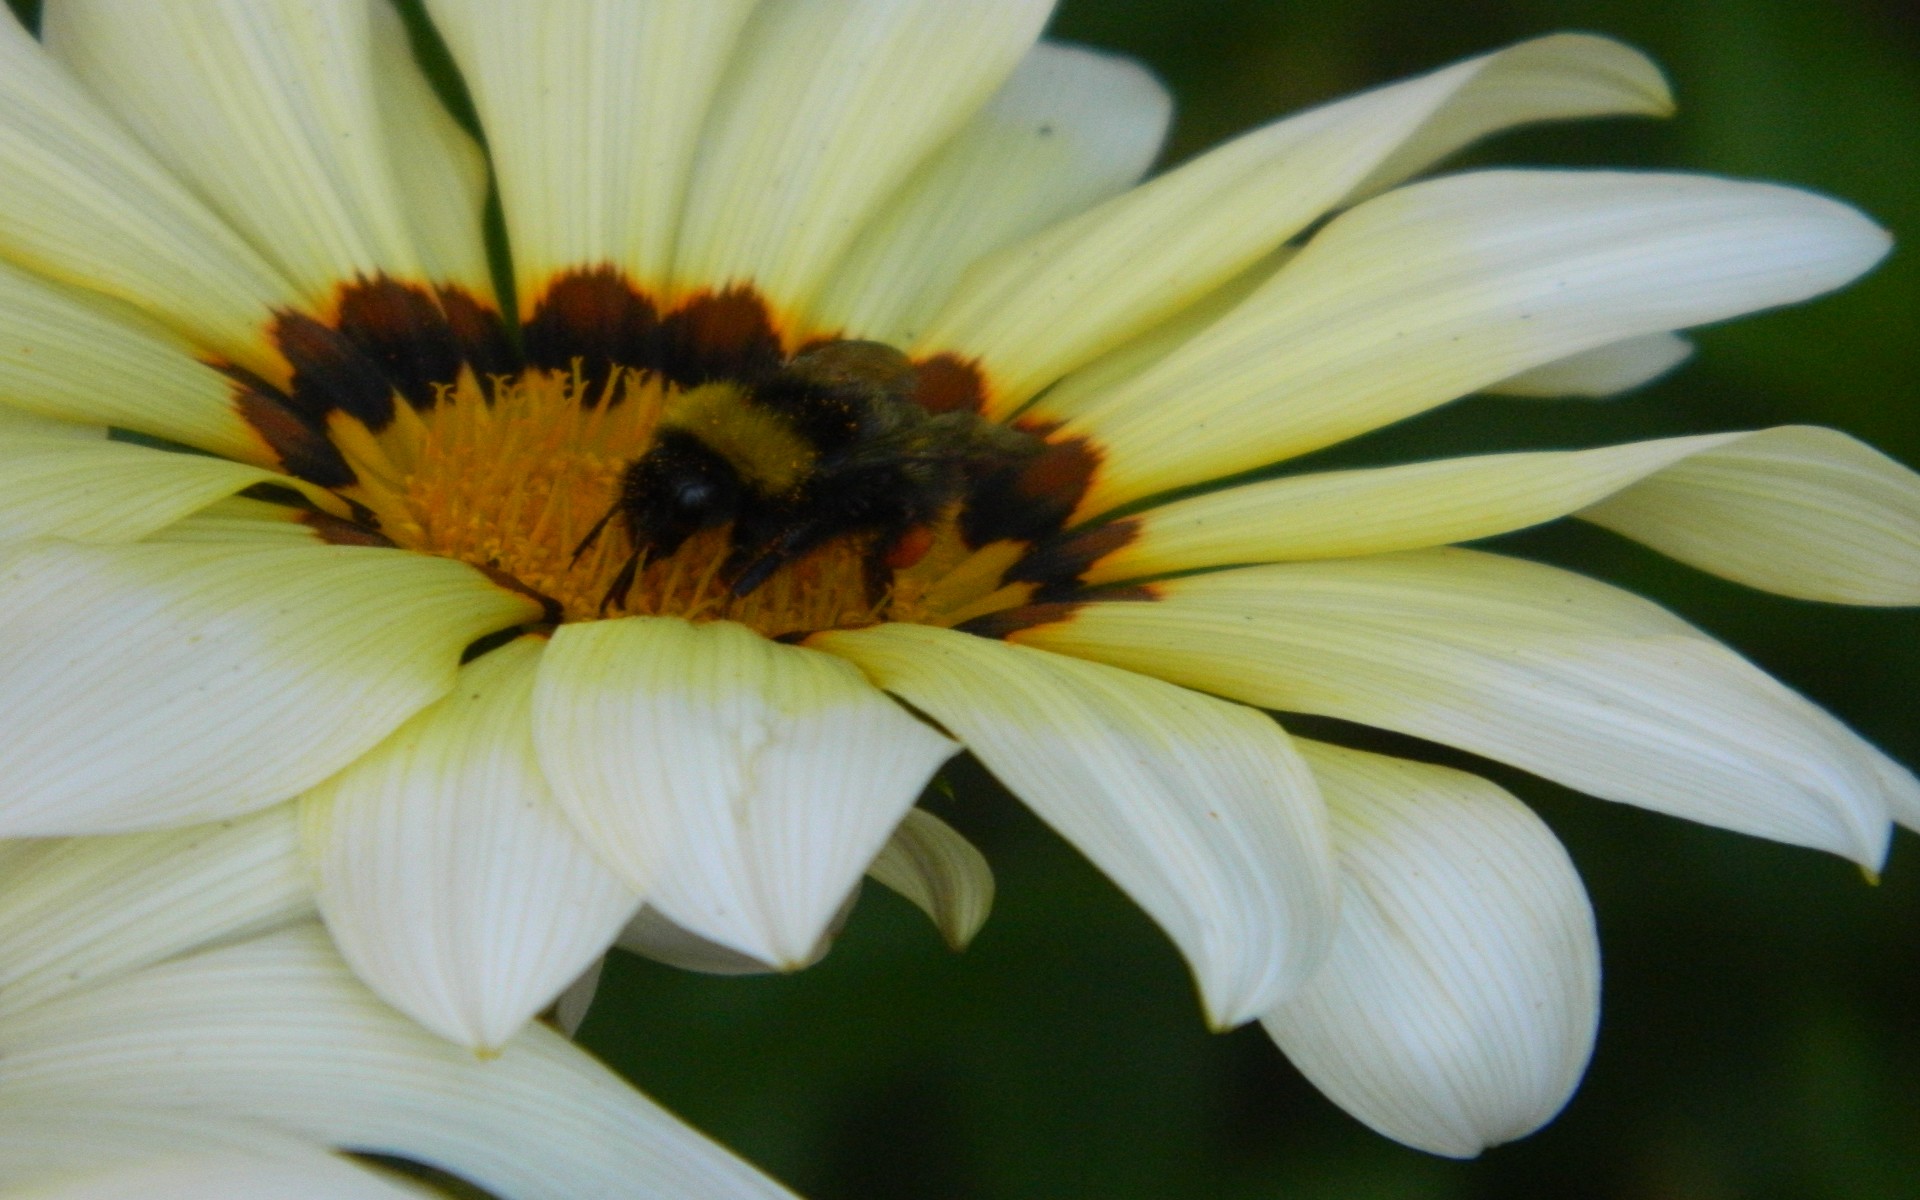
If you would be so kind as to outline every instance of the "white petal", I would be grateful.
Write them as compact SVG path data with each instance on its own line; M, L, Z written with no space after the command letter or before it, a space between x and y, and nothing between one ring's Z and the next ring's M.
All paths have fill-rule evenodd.
M1071 555L1077 545L1122 543L1086 568L1084 581L1098 583L1225 565L1367 555L1485 538L1573 513L1647 543L1683 561L1756 587L1806 599L1881 605L1920 604L1920 476L1843 433L1811 427L1789 426L1753 432L1666 439L1574 452L1538 452L1470 457L1393 467L1302 475L1245 485L1167 504L1065 541L1049 552Z
M0 1022L0 1050L9 1066L0 1083L0 1102L113 1104L188 1108L201 1113L264 1121L309 1138L433 1164L514 1200L676 1196L694 1200L785 1197L788 1193L662 1111L553 1031L532 1025L490 1061L434 1037L360 987L316 925L183 959Z
M174 1109L107 1105L87 1106L59 1103L36 1105L11 1102L0 1104L0 1187L13 1187L31 1179L79 1168L113 1166L154 1157L171 1150L213 1152L309 1145L269 1126Z
M1526 43L1316 109L1254 131L1071 221L1008 247L981 264L915 345L915 354L949 353L982 360L989 379L988 412L1009 414L1049 383L1193 303L1359 192L1419 168L1473 138L1505 126L1562 117L1665 112L1669 104L1657 70L1636 52L1604 38L1564 35Z
M559 801L593 846L666 916L690 931L773 965L798 966L809 960L848 893L954 744L889 702L849 665L815 651L776 644L732 622L690 623L672 618L630 618L562 626L543 659L535 699L535 736L543 766Z
M1171 98L1151 74L1134 61L1064 44L1044 42L1034 47L992 100L940 152L921 166L860 236L824 291L813 318L819 326L899 345L909 344L947 298L965 269L987 253L1105 199L1135 183L1159 152L1172 111Z
M285 805L229 822L150 833L0 842L0 1014L5 1014L205 945L272 928L313 914L312 889L299 847L293 809Z
M1876 868L1886 852L1890 796L1920 788L1908 773L1822 711L1676 617L1631 594L1555 568L1459 549L1228 570L1150 585L1159 601L1086 604L1063 621L1014 634L1023 643L1084 655L1269 708L1331 715L1459 746L1597 795L1764 837L1825 849Z
M1688 458L1579 514L1689 564L1757 588L1805 599L1865 605L1920 605L1920 475L1844 433L1815 427L1789 426L1758 432Z
M429 1195L328 1153L314 1144L260 1124L156 1108L132 1108L52 1104L0 1106L0 1196L12 1200L354 1200L404 1200Z
M1794 189L1694 176L1589 172L1494 171L1415 184L1374 200L1337 219L1241 306L1153 368L1066 415L1042 399L1032 411L1037 420L1069 418L1055 438L1090 437L1103 456L1101 469L1075 517L1091 516L1133 499L1298 455L1423 411L1536 366L1637 335L1695 325L1808 298L1855 278L1886 254L1886 234L1847 206Z
M0 544L40 537L59 537L81 542L114 543L141 539L223 498L262 482L293 483L273 472L214 457L163 451L126 443L103 441L79 443L66 436L0 436Z
M869 876L913 903L931 919L951 950L964 950L984 924L990 912L995 890L994 878L986 858L958 832L929 812L915 807L908 814L868 869Z
M751 283L782 313L804 310L863 223L921 160L956 132L1005 79L1038 36L1052 6L1050 0L794 0L759 6L748 24L701 138L674 259L676 287L684 294Z
M861 631L819 634L809 641L858 663L875 681L952 729L987 768L1102 869L1165 929L1192 965L1210 1020L1227 1028L1256 1016L1300 984L1324 955L1334 924L1334 878L1322 804L1309 774L1282 730L1264 714L1125 672L927 626L888 624Z
M105 296L58 284L0 262L0 326L7 334L0 342L0 394L7 404L51 418L124 428L190 445L231 458L260 463L277 461L236 409L232 381L198 360L189 342L135 308Z
M1463 1158L1531 1132L1555 1116L1576 1087L1592 1050L1599 1010L1599 953L1591 907L1574 867L1550 830L1525 806L1486 780L1445 768L1300 742L1328 801L1344 882L1340 929L1328 960L1296 997L1264 1016L1265 1027L1298 1068L1335 1102L1384 1135L1437 1154Z
M109 1169L4 1193L7 1200L410 1200L424 1200L432 1194L379 1176L366 1169L316 1150L309 1161L265 1161L242 1154L174 1156L147 1163Z
M80 423L52 416L47 416L15 407L10 403L0 402L0 441L10 441L17 438L35 439L66 438L83 444L100 441L109 437L111 431L105 425Z
M1592 349L1522 372L1482 389L1489 394L1538 398L1608 398L1650 382L1670 372L1691 357L1695 348L1689 340L1667 331L1638 336Z
M269 313L295 299L293 287L167 172L67 74L15 20L0 21L0 162L0 257L40 273L135 303L187 336L233 361L269 376L282 369L259 335Z
M604 969L605 956L598 958L560 994L553 1005L552 1018L554 1025L567 1037L574 1038L589 1012L597 993Z
M113 0L47 0L43 16L43 37L49 50L168 167L298 285L316 310L325 311L338 284L381 273L417 279L423 272L396 194L373 88L370 0L221 0L129 5Z
M150 535L147 541L170 542L209 542L233 546L264 545L293 546L326 544L318 528L302 518L302 510L243 497L231 497L216 502L197 512Z
M555 804L534 755L531 695L544 638L522 638L465 666L448 696L411 719L385 742L312 792L301 803L307 843L317 871L320 909L344 957L378 994L444 1037L484 1051L499 1047L604 953L641 901L587 849Z
M398 203L426 272L436 283L451 284L496 308L484 239L483 220L490 179L485 154L442 104L412 54L409 37L396 9L386 2L372 5L372 77Z
M1162 505L1085 534L1085 542L1127 540L1087 569L1084 580L1097 583L1217 566L1358 556L1448 544L1496 535L1565 516L1630 490L1697 456L1711 456L1743 439L1771 437L1764 433L1707 435L1647 441L1573 452L1533 452L1475 456L1388 467L1296 475L1229 488Z
M530 312L555 274L605 265L622 270L650 291L664 284L696 144L715 89L754 0L636 3L631 0L502 0L428 0L428 9L463 73L480 116L499 181L522 315Z
M222 545L142 544L102 547L39 542L12 547L0 555L0 617L12 639L0 680L0 834L22 836L130 830L209 820L264 806L312 786L369 749L404 719L449 689L461 650L479 635L538 616L539 606L454 561L396 551L335 547L237 549Z
M707 974L731 976L767 974L774 969L764 962L690 932L650 906L641 909L622 932L617 944L623 950L676 968ZM823 943L809 959L807 966L828 948Z
M1355 190L1355 197L1386 189L1424 171L1442 159L1488 135L1519 126L1549 121L1614 116L1668 117L1675 111L1670 88L1657 64L1632 47L1605 37L1578 33L1560 33L1532 39L1461 65L1484 64L1467 86L1414 133Z

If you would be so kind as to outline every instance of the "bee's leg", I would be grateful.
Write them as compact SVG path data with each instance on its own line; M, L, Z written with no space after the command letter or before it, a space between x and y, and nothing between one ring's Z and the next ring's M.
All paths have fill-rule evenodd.
M723 568L731 579L730 590L735 597L744 597L762 585L780 568L806 555L842 532L829 523L815 521L788 526L769 542L761 542L758 553L738 547Z
M617 500L596 523L571 553L570 565L577 563L583 554L595 543L611 520L622 508Z
M730 591L736 598L745 597L762 585L779 569L791 560L792 555L776 547L767 550L746 564L731 581Z
M623 605L634 585L642 553L636 550L629 557L608 588L600 603L599 610L603 616L617 601Z

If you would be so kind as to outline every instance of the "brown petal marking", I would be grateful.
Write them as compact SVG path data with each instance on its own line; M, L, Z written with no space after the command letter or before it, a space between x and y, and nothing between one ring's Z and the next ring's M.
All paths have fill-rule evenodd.
M1016 640L1019 633L1040 627L1063 624L1072 621L1080 609L1091 603L1122 602L1149 602L1161 598L1152 584L1132 587L1103 590L1078 599L1044 602L988 614L955 627L960 631L997 640Z
M457 286L444 285L435 289L455 341L466 362L472 367L482 383L494 376L510 374L516 370L517 364L500 314L492 305Z
M962 518L962 531L970 546L978 547L1003 539L1038 543L1058 533L1083 498L1102 461L1102 452L1086 437L1073 437L1049 443L1037 456L983 478L974 486ZM1043 439L1053 426L1016 422L1015 428Z
M522 331L527 362L533 367L565 373L577 364L589 387L588 396L598 397L615 366L642 367L655 355L660 338L660 324L654 303L642 294L615 267L604 266L571 272L556 277L536 304Z
M437 398L436 387L455 383L464 358L459 340L435 296L423 287L380 276L343 285L337 297L334 325L339 334L377 368L389 385L417 409L431 408Z
M590 397L598 398L614 366L654 372L685 388L719 378L751 380L774 371L785 358L781 338L765 302L750 287L697 295L662 317L656 304L614 267L604 266L558 275L537 303L523 333L529 365L555 371L570 370L577 360Z
M329 544L381 548L393 548L396 544L384 535L366 526L314 510L302 510L295 519L312 528L320 539Z
M766 304L751 288L733 288L723 292L697 295L662 321L663 336L657 361L630 364L653 367L679 386L693 386L719 378L753 380L776 369L784 359L781 340Z
M356 476L327 437L298 416L265 384L234 368L223 367L224 372L235 378L234 405L240 415L257 433L278 458L284 472L323 487L335 488L354 484Z
M354 416L375 433L386 428L393 418L393 386L379 367L340 332L303 313L289 311L278 314L268 333L292 368L289 405L301 418L313 424L323 424L330 412L338 410Z
M922 407L934 413L962 410L976 412L983 412L986 396L985 382L976 360L964 360L952 354L943 353L916 363L917 383L914 399Z
M1010 569L1005 577L1009 581L1024 581L1040 584L1043 592L1064 584L1075 584L1095 562L1135 541L1140 534L1140 523L1136 517L1115 521L1081 532L1052 539L1037 546Z

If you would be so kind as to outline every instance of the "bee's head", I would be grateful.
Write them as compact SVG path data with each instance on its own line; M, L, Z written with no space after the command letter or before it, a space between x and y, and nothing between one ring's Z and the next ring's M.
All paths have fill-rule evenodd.
M690 434L670 430L644 455L630 464L624 473L618 504L637 548L645 547L657 556L671 555L691 534L731 522L738 513L742 498L742 482L734 466L723 456Z

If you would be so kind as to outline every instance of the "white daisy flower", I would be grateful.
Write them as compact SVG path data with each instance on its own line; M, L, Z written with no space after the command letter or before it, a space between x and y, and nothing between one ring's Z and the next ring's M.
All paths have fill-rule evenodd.
M1866 605L1920 602L1920 479L1842 433L1794 428L1223 484L1480 390L1600 394L1646 381L1686 355L1675 331L1824 293L1877 263L1887 235L1847 206L1788 187L1652 172L1484 171L1406 183L1482 135L1534 121L1669 111L1660 73L1636 52L1596 36L1545 37L1273 123L1136 187L1162 141L1169 100L1136 65L1039 39L1045 0L844 0L427 4L473 99L488 158L433 97L391 12L369 0L51 0L43 47L9 26L0 49L0 399L31 417L4 439L0 835L99 834L223 820L297 796L321 913L345 957L380 995L456 1042L497 1047L591 964L641 906L703 947L774 967L807 963L875 858L963 939L985 896L978 860L911 806L937 767L963 745L1128 892L1180 946L1215 1026L1260 1019L1338 1102L1402 1141L1461 1155L1546 1120L1576 1082L1594 1030L1595 948L1585 897L1552 836L1502 792L1452 773L1295 742L1260 708L1326 714L1453 744L1598 795L1879 864L1893 818L1920 821L1911 775L1730 651L1658 607L1581 575L1448 545L1576 514L1707 570L1785 594ZM480 228L490 161L511 261L496 289ZM98 438L109 425L206 452L195 456Z

